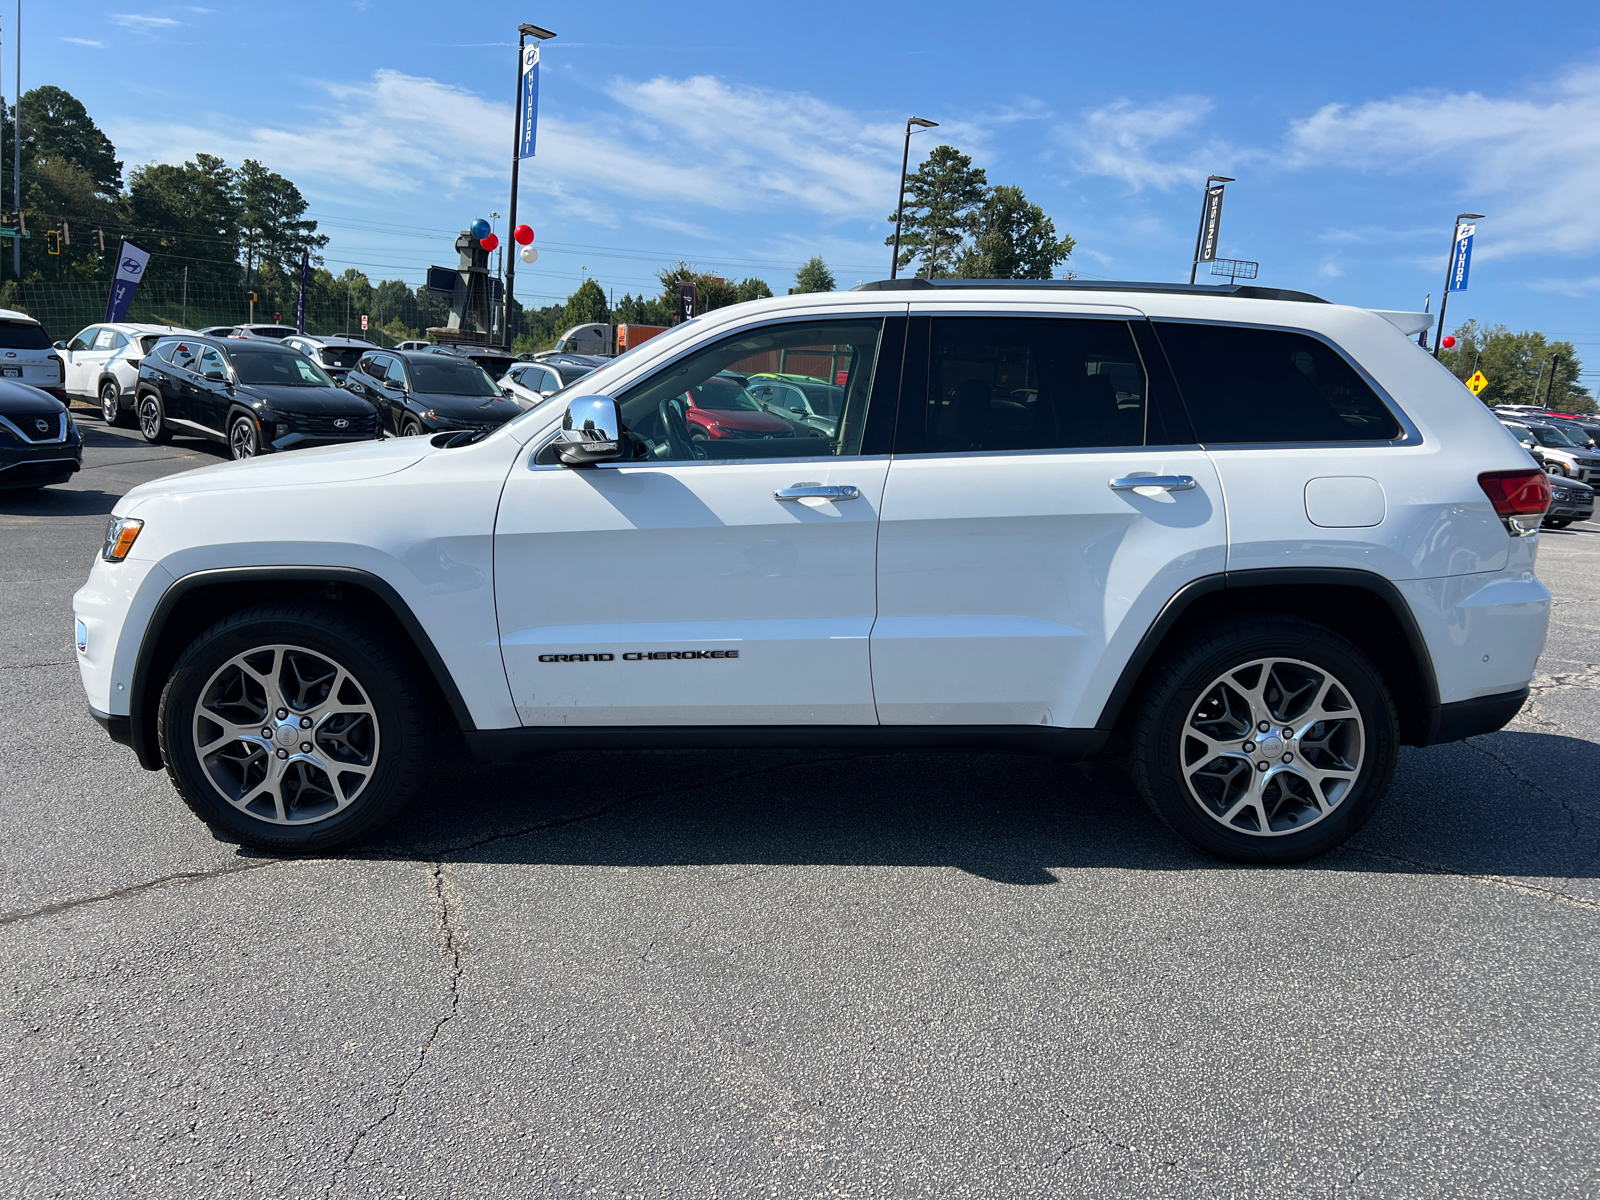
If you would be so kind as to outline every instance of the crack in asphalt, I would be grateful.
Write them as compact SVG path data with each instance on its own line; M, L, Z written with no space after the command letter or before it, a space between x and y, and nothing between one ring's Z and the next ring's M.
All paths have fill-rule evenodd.
M1404 856L1346 845L1343 849L1352 853L1404 864L1431 873L1471 880L1592 911L1600 911L1600 900L1577 896L1498 875L1469 872L1417 860Z
M1488 747L1469 737L1463 741L1469 747L1486 756L1499 765L1514 779L1524 786L1536 791L1559 804L1571 823L1574 839L1580 835L1578 816L1576 811L1564 796L1555 795L1542 786L1538 781L1526 776L1512 764ZM1556 728L1565 728L1557 724Z
M269 859L230 863L221 867L200 871L180 872L98 894L57 901L36 908L12 910L0 914L0 926L50 916L81 907L129 898L146 892L185 885L234 874L284 865L289 862L302 860Z
M0 670L12 670L31 669L43 667L66 666L76 665L72 660L62 660L60 661L46 661L30 663L0 665Z
M331 1195L350 1165L362 1142L397 1114L408 1086L426 1065L429 1055L443 1028L457 1016L459 1010L460 984L464 968L460 932L459 905L453 906L446 892L445 862L437 861L432 864L431 885L439 912L439 930L443 954L449 964L448 1007L435 1023L425 1043L419 1048L417 1060L400 1079L387 1110L375 1120L357 1130L340 1163L335 1167L324 1194L325 1199Z

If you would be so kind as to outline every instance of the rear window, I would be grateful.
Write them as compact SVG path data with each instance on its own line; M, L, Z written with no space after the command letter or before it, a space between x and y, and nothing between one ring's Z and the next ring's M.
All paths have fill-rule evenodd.
M321 360L324 364L342 368L352 368L356 366L364 352L360 347L323 346L320 353Z
M409 364L415 388L419 393L432 394L470 396L496 396L500 394L498 384L476 364L459 360L451 361L442 357L435 359L412 359Z
M1157 321L1156 325L1200 444L1386 441L1398 438L1402 431L1388 407L1345 359L1330 346L1306 334L1272 329Z
M52 347L45 330L39 325L31 323L13 322L0 322L0 349L21 350L46 350Z
M560 364L547 364L548 368L554 370L559 377L563 385L568 385L592 373L595 367Z

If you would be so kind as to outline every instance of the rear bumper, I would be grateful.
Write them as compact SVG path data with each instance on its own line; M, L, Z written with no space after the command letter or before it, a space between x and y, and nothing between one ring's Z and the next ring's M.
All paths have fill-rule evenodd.
M1456 741L1501 729L1517 715L1529 696L1531 690L1525 687L1516 691L1442 704L1434 712L1426 745L1432 745Z
M119 744L127 746L132 746L132 734L131 717L127 715L115 715L99 711L91 705L89 709L91 715L106 731L111 740Z

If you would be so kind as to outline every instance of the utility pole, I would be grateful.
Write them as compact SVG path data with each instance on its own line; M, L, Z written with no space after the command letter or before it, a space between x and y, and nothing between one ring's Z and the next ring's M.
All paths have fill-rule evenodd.
M1552 354L1550 361L1551 367L1549 380L1545 384L1543 407L1549 409L1550 401L1555 377L1560 365L1560 356Z
M15 277L21 281L21 248L24 229L21 207L21 80L20 74L21 58L21 0L17 0L16 10L17 14L13 39L16 49L16 68L14 72L13 85L15 95L13 127L14 166L13 175L13 191L18 224L17 237L13 238L13 256Z
M183 327L187 329L187 284L189 269L187 265L183 266L182 285L182 309L182 313L180 322Z

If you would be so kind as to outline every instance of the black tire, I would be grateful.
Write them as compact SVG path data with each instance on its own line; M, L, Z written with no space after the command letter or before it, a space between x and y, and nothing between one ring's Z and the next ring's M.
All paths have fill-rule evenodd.
M404 437L421 436L424 432L420 422L413 418L408 418L401 424L399 436Z
M1395 706L1380 672L1358 648L1323 626L1284 616L1262 615L1236 619L1204 630L1164 660L1153 673L1133 727L1129 763L1140 794L1163 821L1191 843L1222 859L1253 864L1290 863L1313 857L1342 844L1369 819L1387 791L1394 772L1399 738ZM1269 728L1257 745L1249 718L1238 746L1223 753L1188 735L1191 717L1214 732L1233 727L1226 706L1240 699L1249 707L1245 686L1267 688L1273 671L1287 672L1286 691L1321 672L1336 684L1328 693L1328 705L1347 713L1302 729L1306 741L1281 739L1282 728ZM1340 754L1357 768L1347 781L1331 781L1328 811L1319 815L1303 788L1321 788L1302 773L1307 767L1337 771ZM1218 698L1225 676L1238 669L1242 676L1230 698ZM1297 717L1290 702L1274 715L1291 729ZM1286 661L1252 676L1252 664L1276 658ZM1240 802L1248 804L1228 825L1222 818ZM1242 797L1249 789L1262 798L1259 806L1251 806ZM1331 752L1316 740L1341 739ZM1185 765L1194 772L1195 787L1185 779ZM1260 831L1263 817L1273 833ZM1206 793L1210 808L1196 793Z
M132 424L132 414L122 406L120 385L109 380L102 384L100 391L101 417L108 426L126 427Z
M158 716L160 747L170 778L187 805L222 839L280 853L319 852L369 836L403 810L419 788L428 746L453 747L411 657L368 623L332 606L289 602L257 606L229 616L202 633L182 654L163 688ZM340 684L339 701L371 708L366 747L376 761L365 765L341 752L361 739L319 715L319 705L334 705L331 696L287 712L287 721L278 721L267 692L226 700L227 673L240 655L265 666L271 678L315 677L317 662L344 668L355 690ZM220 722L214 727L224 735L203 763L197 743L204 713L236 710L276 734L287 723L290 741L227 736ZM320 792L338 803L327 773L316 776L318 757L334 771L344 762L368 773L363 783L346 779L344 806L320 815L318 805L308 802L301 821L291 805L315 790L306 786L307 775L325 785ZM289 772L300 770L298 794L275 807L270 790L283 794L296 786ZM313 757L296 753L293 738L315 738ZM315 723L308 733L295 732L299 712ZM208 687L215 706L198 707ZM227 782L238 795L230 799L218 789ZM257 766L239 772L249 754ZM262 771L257 782L250 782L249 769ZM270 754L285 764L275 770Z
M254 457L262 452L258 427L253 418L239 412L229 422L228 445L231 458L239 462Z
M137 421L142 435L146 441L152 444L163 444L171 440L172 434L171 428L165 420L164 409L160 396L151 390L139 394L135 400Z
M1572 519L1546 519L1543 524L1548 528L1557 529L1562 529L1567 527L1572 523Z

